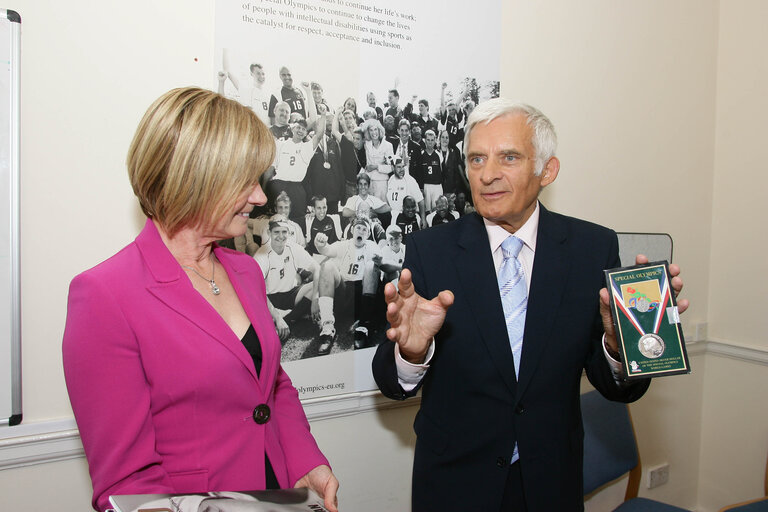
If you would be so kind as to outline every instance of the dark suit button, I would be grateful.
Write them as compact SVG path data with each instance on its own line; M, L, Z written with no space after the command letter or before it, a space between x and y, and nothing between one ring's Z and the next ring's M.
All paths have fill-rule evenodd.
M524 413L525 411L525 409L522 403L521 403L517 405L515 409L515 413L519 415Z
M496 460L496 465L500 468L504 468L506 465L506 459L503 457L498 457Z
M258 424L265 424L269 420L271 413L269 406L265 404L260 404L254 409L253 413L253 417L254 421Z

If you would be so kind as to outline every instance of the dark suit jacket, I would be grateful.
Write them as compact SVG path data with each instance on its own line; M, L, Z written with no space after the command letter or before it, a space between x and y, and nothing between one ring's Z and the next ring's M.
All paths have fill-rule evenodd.
M582 509L582 466L583 432L579 402L580 379L584 368L591 383L609 399L628 402L638 399L648 387L648 381L620 386L614 381L601 347L602 325L598 309L598 291L603 285L603 269L619 266L617 238L613 231L587 222L549 212L542 206L529 296L519 377L516 381L492 256L482 218L475 213L444 225L416 233L408 239L404 266L411 269L417 293L430 299L446 288L455 292L455 303L448 311L444 325L436 337L434 357L422 384L422 402L413 427L417 435L413 474L413 511L452 510L499 511L513 448L518 443L523 484L529 511L569 511ZM416 392L405 393L398 384L392 341L379 346L373 362L374 375L382 392L390 398L404 399Z

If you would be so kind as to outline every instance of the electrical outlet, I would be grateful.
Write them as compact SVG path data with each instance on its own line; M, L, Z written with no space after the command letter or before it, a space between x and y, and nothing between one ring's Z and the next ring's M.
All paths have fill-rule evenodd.
M654 488L667 483L669 479L669 463L665 463L649 468L648 471L647 486L649 489Z

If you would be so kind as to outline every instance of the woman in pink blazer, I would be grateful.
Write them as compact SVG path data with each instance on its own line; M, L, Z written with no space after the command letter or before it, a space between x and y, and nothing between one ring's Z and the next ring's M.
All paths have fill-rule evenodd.
M280 364L281 345L268 309L261 270L251 257L216 246L214 241L244 234L251 209L267 202L258 180L274 159L274 142L269 131L251 110L206 90L185 87L164 94L147 111L132 142L127 161L131 184L148 219L137 239L108 260L76 277L71 283L63 349L66 382L88 461L94 491L93 506L98 510L107 509L109 495L254 490L266 488L306 486L321 494L328 509L336 510L337 481L312 436L297 393Z

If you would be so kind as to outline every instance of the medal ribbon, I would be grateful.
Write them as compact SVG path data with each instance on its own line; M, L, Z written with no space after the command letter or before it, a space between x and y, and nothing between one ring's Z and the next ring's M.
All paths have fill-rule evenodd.
M641 326L632 312L625 307L624 302L619 286L612 280L612 294L614 299L614 303L619 311L621 311L627 318L633 326L642 336L646 333Z
M641 335L645 335L646 333L631 310L625 307L623 297L619 286L616 282L612 280L612 293L616 307L624 314L633 326ZM664 272L662 276L661 301L658 307L653 326L653 334L658 333L666 306L670 298L670 294L669 283Z
M666 309L667 304L670 299L670 293L669 282L665 274L664 276L661 293L661 301L659 305L654 323L654 333L658 333L661 323L663 317L663 313Z

